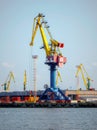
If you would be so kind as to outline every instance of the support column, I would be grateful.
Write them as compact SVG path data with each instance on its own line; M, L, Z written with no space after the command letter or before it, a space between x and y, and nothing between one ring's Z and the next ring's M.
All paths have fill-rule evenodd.
M56 88L56 65L51 64L50 67L50 87L54 89Z

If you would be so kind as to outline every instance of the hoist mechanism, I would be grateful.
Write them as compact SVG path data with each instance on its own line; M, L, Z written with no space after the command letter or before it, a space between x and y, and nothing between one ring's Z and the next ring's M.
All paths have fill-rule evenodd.
M92 88L90 88L90 81L93 81L89 76L84 67L83 64L81 64L77 66L77 71L75 77L78 77L79 75L79 73L81 73L84 84L86 88L86 90L92 90Z
M40 100L52 100L50 99L59 100L64 99L66 100L67 98L62 92L59 88L56 87L56 73L57 67L61 67L65 64L67 60L66 57L63 56L60 50L60 48L63 48L64 46L64 44L57 41L58 40L53 39L53 38L49 30L47 23L44 19L45 16L44 15L39 13L34 19L32 32L32 36L30 44L30 46L33 46L34 45L34 41L36 34L36 33L38 29L39 28L43 43L43 47L45 51L46 55L46 59L45 64L48 64L46 65L50 66L50 88L47 88L44 92L40 98ZM50 39L49 42L48 42L45 32L46 30Z
M11 80L13 80L15 84L15 80L13 72L10 72L8 75L8 76L6 80L1 86L3 86L5 91L9 91L10 89L10 84Z

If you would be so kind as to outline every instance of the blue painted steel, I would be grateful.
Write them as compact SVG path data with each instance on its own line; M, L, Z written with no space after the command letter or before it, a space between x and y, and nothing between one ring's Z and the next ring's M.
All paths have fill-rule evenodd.
M48 62L50 63L46 62L44 63L50 66L50 88L47 88L40 97L39 100L46 100L44 101L51 100L58 100L69 101L69 98L66 96L65 95L60 89L56 87L56 71L57 69L56 68L57 64L53 62Z
M56 88L56 65L55 64L51 64L50 69L50 87L54 89Z
M65 94L58 88L55 89L51 88L47 88L40 97L39 100L46 100L44 101L53 100L57 100L60 101L58 100L69 101L70 100L69 97L65 96Z

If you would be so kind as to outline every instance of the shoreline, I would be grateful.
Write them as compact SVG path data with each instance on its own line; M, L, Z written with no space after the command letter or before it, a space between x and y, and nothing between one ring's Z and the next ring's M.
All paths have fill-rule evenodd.
M97 108L97 102L89 102L81 103L83 102L75 103L33 103L29 102L23 103L17 102L13 102L11 103L0 103L0 108Z

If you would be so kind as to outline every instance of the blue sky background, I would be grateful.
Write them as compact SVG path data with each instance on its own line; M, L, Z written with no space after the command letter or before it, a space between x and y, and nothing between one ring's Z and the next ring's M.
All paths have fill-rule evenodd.
M35 38L35 44L32 50L29 44L31 40L33 20L38 13L42 13L46 16L45 18L50 26L50 31L54 39L64 43L66 45L62 51L63 55L67 57L67 62L62 69L59 69L62 77L63 82L58 84L61 89L77 89L75 76L76 70L76 65L79 65L81 63L84 65L87 71L90 76L94 81L90 84L97 89L97 0L40 0L42 1L36 0L0 0L0 85L4 82L10 70L14 72L16 82L15 84L11 83L10 90L23 90L23 78L25 68L27 73L27 90L33 90L33 61L31 55L38 54L37 67L37 89L43 89L43 84L49 84L49 67L44 64L45 60L45 54L44 50L38 49L42 46L42 42L39 29ZM82 78L80 78L80 87L85 90L85 86L83 84Z

